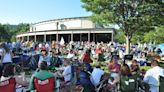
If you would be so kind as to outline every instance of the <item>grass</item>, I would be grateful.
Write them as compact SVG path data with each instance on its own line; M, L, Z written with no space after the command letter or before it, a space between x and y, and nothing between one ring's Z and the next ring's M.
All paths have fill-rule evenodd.
M143 69L147 71L147 70L151 68L150 66L140 66L140 70L142 70Z

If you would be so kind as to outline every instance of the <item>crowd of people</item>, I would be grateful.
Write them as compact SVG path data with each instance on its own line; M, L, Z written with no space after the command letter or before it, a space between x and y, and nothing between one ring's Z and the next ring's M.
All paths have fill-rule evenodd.
M149 60L149 56L153 54L158 54L158 52L155 52L155 45L143 44L131 44L130 53L128 56L131 58L127 58L126 52L126 45L114 42L105 43L101 42L100 43L90 42L76 42L62 43L62 44L58 42L52 41L52 43L38 43L31 41L30 42L0 43L0 90L5 88L7 91L5 92L14 92L18 85L26 87L26 91L38 90L36 92L55 92L53 91L62 92L79 92L80 89L83 92L140 92L141 90L145 92L159 92L160 88L160 82L159 77L164 77L164 68L160 67L158 63L159 57L156 57ZM26 80L26 74L22 71L21 76L15 72L18 70L15 67L19 65L23 69L24 65L29 68L31 73L30 80ZM7 90L4 84L10 84L4 81L14 79L13 91L12 88ZM141 69L141 66L150 66L150 69L146 70ZM31 57L26 60L25 57ZM107 71L103 69L106 69L103 67L107 67Z

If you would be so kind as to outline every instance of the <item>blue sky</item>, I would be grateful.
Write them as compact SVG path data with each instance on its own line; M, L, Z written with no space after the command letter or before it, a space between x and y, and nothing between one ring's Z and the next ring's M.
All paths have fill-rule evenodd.
M7 23L11 24L26 23L33 23L42 21L47 20L60 18L75 17L88 16L92 14L88 12L87 12L81 7L82 3L81 4L80 0L0 0L0 23L4 24Z

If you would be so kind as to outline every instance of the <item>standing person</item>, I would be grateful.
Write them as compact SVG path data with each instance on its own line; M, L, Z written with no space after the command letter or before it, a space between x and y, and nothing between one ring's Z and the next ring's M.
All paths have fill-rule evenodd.
M8 47L7 49L7 47L4 43L3 46L3 52L1 57L2 65L3 65L2 68L6 65L12 63L12 53Z
M8 47L4 46L4 51L2 55L2 63L11 63L12 61L12 53Z
M104 52L105 52L102 48L100 52L98 55L98 61L103 62L101 61L105 61L105 57Z
M94 62L93 61L90 56L91 50L85 50L87 51L83 54L82 59L83 63L85 64L88 71L92 72L92 68L90 64L90 63Z
M51 62L51 58L48 54L47 50L43 48L41 51L41 54L39 58L39 62L46 61L49 67L50 63L51 64L50 60Z
M4 52L3 43L0 43L0 77L2 74L2 69L3 71L2 64L2 56Z
M159 68L158 61L154 60L151 62L151 69L148 70L145 75L143 81L149 85L150 87L149 91L152 92L158 92L159 82L159 76L163 76L164 78L164 68L163 70L160 66Z
M56 42L53 40L51 44L51 48L54 49L56 48Z
M97 57L98 59L98 56L101 52L101 45L99 44L98 43L95 51Z

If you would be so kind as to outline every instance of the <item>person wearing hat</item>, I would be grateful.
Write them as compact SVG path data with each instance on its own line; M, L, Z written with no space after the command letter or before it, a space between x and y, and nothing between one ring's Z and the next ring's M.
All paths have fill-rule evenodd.
M41 50L41 54L39 58L39 62L46 61L48 65L48 67L51 63L50 64L51 58L52 57L48 56L48 53L46 49L44 48L42 49Z

